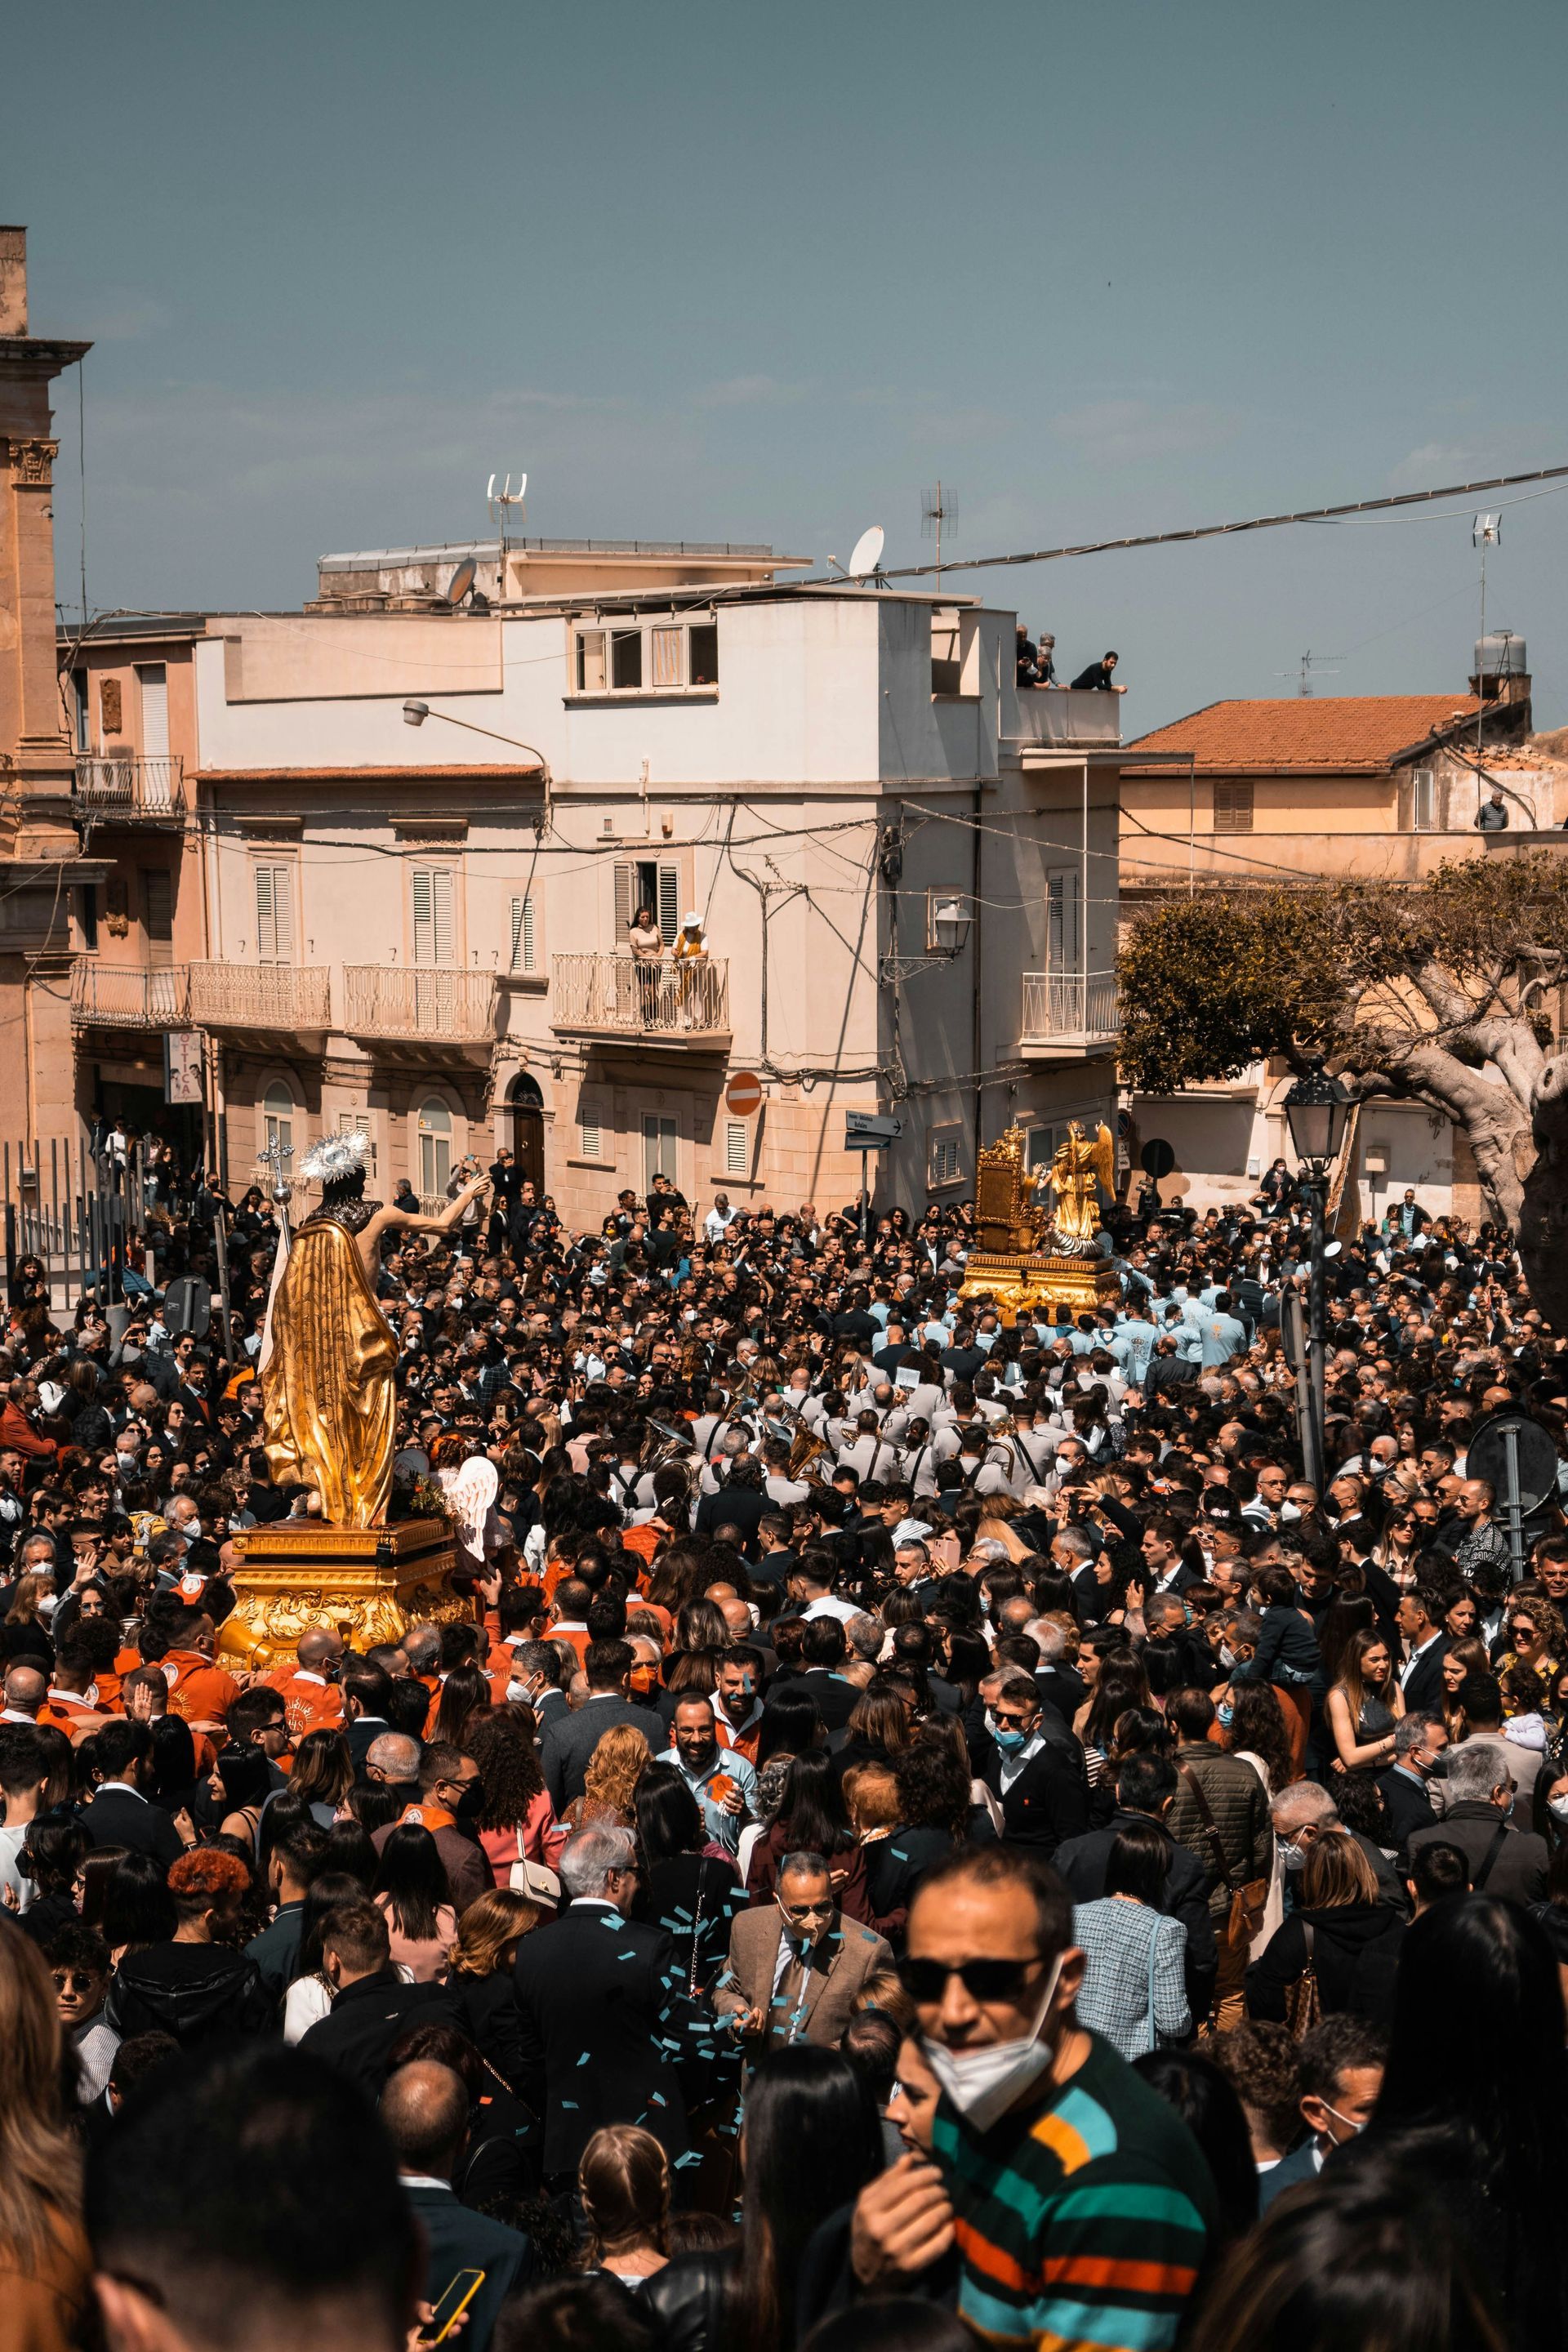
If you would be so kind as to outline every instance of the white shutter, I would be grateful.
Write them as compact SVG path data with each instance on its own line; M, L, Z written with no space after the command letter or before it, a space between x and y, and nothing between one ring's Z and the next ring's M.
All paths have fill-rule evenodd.
M532 973L536 969L534 901L530 894L527 898L513 897L510 901L510 971L520 974Z
M598 1160L601 1156L601 1130L597 1119L584 1115L580 1118L580 1156L586 1160Z
M623 946L627 940L634 908L635 868L631 864L617 862L614 869L614 908L615 939L617 947Z
M453 873L449 867L415 867L412 874L415 963L449 968L455 961L455 940L453 917Z
M747 1173L747 1129L744 1121L731 1119L725 1121L724 1153L725 1175L742 1178Z
M170 755L166 669L163 664L138 666L137 674L140 685L141 710L142 755L147 759L166 759Z
M679 866L672 864L659 864L658 876L658 920L665 943L669 946L675 941L680 927L680 875Z
M258 961L265 963L288 963L293 960L291 888L291 868L287 865L258 865L255 869Z

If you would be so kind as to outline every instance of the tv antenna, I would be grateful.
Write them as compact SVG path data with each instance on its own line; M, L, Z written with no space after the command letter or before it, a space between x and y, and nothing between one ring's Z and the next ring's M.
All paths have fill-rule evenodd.
M935 581L936 590L940 593L943 529L947 527L949 536L955 535L958 509L956 498L951 489L945 491L939 478L934 488L922 491L921 534L924 538L934 538L936 543Z
M860 583L869 576L879 584L881 576L879 566L885 542L883 527L873 525L863 531L855 543L847 567L842 565L835 555L830 554L827 559L840 576Z
M505 567L508 540L508 523L511 510L516 509L520 525L523 520L528 478L526 471L518 474L516 489L512 488L513 478L510 471L502 478L492 473L487 488L487 499L491 519L496 527L500 544L498 566L498 594L504 597L506 591ZM498 478L503 486L498 490Z
M1313 673L1321 675L1337 675L1337 664L1348 658L1344 653L1321 656L1309 650L1301 655L1297 669L1274 673L1279 677L1295 677L1298 680L1297 692L1299 698L1311 698L1314 692Z

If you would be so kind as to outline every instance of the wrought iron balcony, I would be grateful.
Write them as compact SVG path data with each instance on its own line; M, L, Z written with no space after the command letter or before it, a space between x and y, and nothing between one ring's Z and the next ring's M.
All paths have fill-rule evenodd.
M79 755L75 763L76 798L80 813L93 822L176 827L183 824L188 806L180 755L143 758L129 754Z
M452 968L379 966L345 966L342 1031L353 1037L414 1042L425 1047L489 1045L496 1034L498 989L494 973Z
M1120 1029L1117 982L1113 974L1027 973L1023 975L1019 1049L1026 1057L1043 1060L1106 1054L1114 1050Z
M727 961L708 958L641 961L627 954L579 953L553 956L550 1009L551 1027L563 1035L619 1039L659 1045L702 1047L728 1044L731 1033Z
M138 965L119 965L80 956L75 961L72 986L72 1019L75 1025L159 1031L188 1024L188 970L182 964L153 969Z

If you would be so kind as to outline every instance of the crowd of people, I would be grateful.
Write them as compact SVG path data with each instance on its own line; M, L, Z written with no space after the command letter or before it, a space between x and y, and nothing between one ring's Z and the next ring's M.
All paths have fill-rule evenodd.
M1308 1223L1283 1169L1250 1202L1206 1212L1105 1201L1100 1309L1021 1314L963 1295L971 1206L882 1214L690 1204L667 1178L574 1234L503 1154L463 1223L387 1248L377 1289L401 1357L394 1514L452 1516L458 1610L363 1648L321 1622L263 1668L224 1647L247 1532L320 1507L268 1469L257 1368L278 1228L268 1193L197 1189L226 1226L231 1320L184 1332L162 1289L59 1304L41 1265L18 1269L0 1370L0 2265L12 2341L32 2352L258 2352L302 2344L738 2352L960 2352L975 2346L1499 2351L1557 2339L1568 2296L1554 2188L1568 1964L1568 1533L1548 1506L1517 1560L1467 1450L1497 1408L1524 1407L1568 1455L1568 1357L1529 1304L1508 1235L1405 1205L1331 1260L1324 1486L1306 1484L1279 1306L1306 1278ZM151 1237L157 1281L212 1274L210 1227L173 1184Z

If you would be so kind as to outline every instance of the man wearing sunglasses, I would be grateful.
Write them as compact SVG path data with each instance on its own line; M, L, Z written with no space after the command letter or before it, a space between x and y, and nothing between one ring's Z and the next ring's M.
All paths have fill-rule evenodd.
M916 2005L925 2058L943 2092L932 2125L933 2168L906 2156L857 2210L853 2259L862 2285L936 2259L955 2236L962 2258L960 2315L984 2337L1014 2344L1088 2343L1168 2352L1209 2244L1216 2204L1205 2162L1184 2124L1107 2042L1077 2025L1074 2006L1086 1962L1072 1940L1072 1905L1061 1879L1035 1855L999 1844L960 1850L926 1874L911 1902L901 1979Z
M803 2041L835 2049L853 2011L856 1998L868 1978L892 1966L892 1953L884 1939L853 1920L843 1920L833 1896L827 1863L819 1853L794 1853L781 1860L773 1906L758 1905L737 1913L731 1932L729 1963L714 1992L714 2010L742 2042L752 2063L771 2051Z

